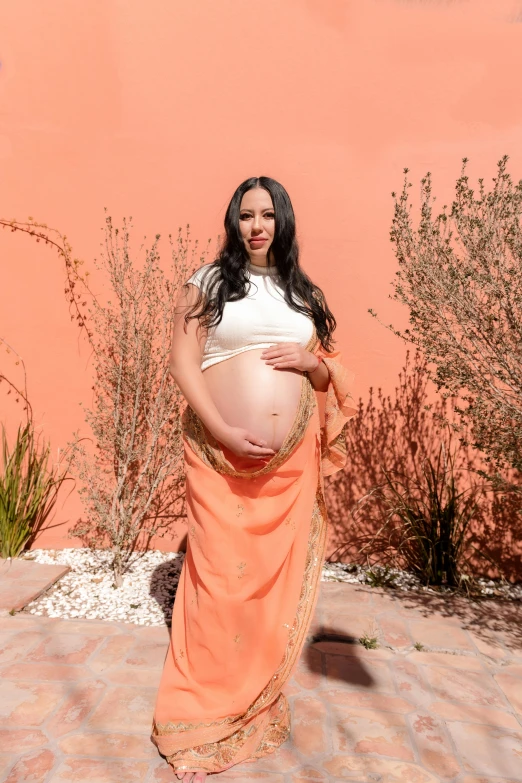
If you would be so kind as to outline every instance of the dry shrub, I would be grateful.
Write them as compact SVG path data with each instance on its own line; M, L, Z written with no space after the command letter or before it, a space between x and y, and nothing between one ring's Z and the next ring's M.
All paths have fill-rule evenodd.
M188 233L184 239L180 233L175 243L170 236L171 260L168 275L162 269L158 247L159 235L145 252L139 264L131 258L131 220L124 221L121 232L107 216L101 264L96 264L110 282L110 297L105 303L94 297L89 308L90 328L92 332L94 380L92 406L85 409L86 420L93 434L94 450L76 446L75 466L82 485L81 492L87 512L87 519L79 521L70 534L83 538L91 546L112 548L115 584L120 586L123 573L154 536L164 535L173 519L183 514L184 483L180 416L184 402L180 391L169 374L169 356L174 309L180 287L195 264L198 248L197 240L192 246Z
M498 485L507 486L506 469L522 470L522 181L514 184L507 170L506 156L498 162L498 171L490 191L479 178L477 193L469 185L465 158L451 208L444 206L439 214L434 214L431 178L429 172L422 181L420 219L415 229L409 197L410 184L406 176L401 194L395 197L395 211L391 233L399 266L394 284L394 298L408 307L410 327L402 333L391 328L397 334L419 348L427 359L429 376L443 395L456 397L454 408L466 426L461 439L483 453L487 468L482 475ZM521 492L520 472L516 481L507 482L513 491Z
M522 552L515 542L521 538L520 497L509 490L493 486L480 475L485 466L480 454L469 445L457 444L453 431L462 429L458 418L452 411L452 399L435 396L428 377L425 360L418 350L411 361L409 350L394 395L384 396L381 391L370 389L366 405L359 401L358 412L347 429L348 463L346 469L330 479L327 486L329 517L335 548L329 558L369 564L380 563L416 569L415 564L423 555L423 544L414 533L424 521L429 527L423 532L425 551L438 551L442 560L444 549L458 562L458 572L502 574L514 580L522 573ZM438 569L428 557L423 580L433 582L433 574L439 571L441 582L454 580L448 574L449 568ZM452 536L444 548L442 542L449 531ZM401 521L400 511L413 515ZM430 494L434 504L429 503Z

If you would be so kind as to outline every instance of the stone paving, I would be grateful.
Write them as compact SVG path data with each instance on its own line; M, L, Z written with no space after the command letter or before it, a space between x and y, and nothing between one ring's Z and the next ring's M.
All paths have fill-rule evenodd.
M68 566L36 563L30 560L16 559L6 559L0 558L0 611L18 611L40 595L70 570Z
M219 783L302 783L352 781L356 783L432 783L436 781L464 783L522 783L522 616L520 604L481 603L375 590L345 584L323 583L320 601L307 644L294 677L286 689L293 713L292 739L271 757L220 774ZM0 780L10 783L172 783L177 779L149 741L152 708L168 640L168 629L111 623L40 618L22 614L0 616ZM366 649L357 641L362 636L378 639L378 649Z

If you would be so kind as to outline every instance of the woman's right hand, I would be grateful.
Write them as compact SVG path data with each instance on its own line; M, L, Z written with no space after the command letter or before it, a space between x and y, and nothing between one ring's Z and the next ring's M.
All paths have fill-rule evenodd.
M225 446L237 456L259 460L271 458L275 455L275 451L267 446L266 441L256 437L248 430L238 427L234 427L228 426L225 430L216 435L217 440Z

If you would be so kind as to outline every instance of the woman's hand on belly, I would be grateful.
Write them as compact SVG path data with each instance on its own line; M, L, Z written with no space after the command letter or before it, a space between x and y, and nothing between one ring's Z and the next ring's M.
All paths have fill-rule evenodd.
M294 369L283 371L277 371L262 360L261 353L265 350L261 348L246 351L206 369L203 374L213 401L222 418L223 424L220 428L220 433L214 432L216 438L225 445L230 437L230 429L239 430L247 439L250 444L267 446L276 451L280 448L295 418L301 393L302 381L302 373ZM241 439L230 449L237 454L245 454L242 450L250 447Z
M298 343L285 342L264 350L260 357L268 365L272 366L276 369L294 369L303 372L312 372L317 369L319 362L317 357Z
M218 440L237 456L259 460L263 459L267 459L275 455L275 451L269 447L265 441L255 436L247 430L240 427L226 426L218 436Z

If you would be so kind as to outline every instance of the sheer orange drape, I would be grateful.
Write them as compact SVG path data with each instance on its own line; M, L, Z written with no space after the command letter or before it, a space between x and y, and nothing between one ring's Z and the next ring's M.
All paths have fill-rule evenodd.
M341 364L339 355L322 353L330 373L325 425L321 429L315 394L307 377L303 375L302 394L294 424L279 452L262 468L240 460L217 443L190 408L184 415L185 458L187 477L188 546L173 613L171 639L156 702L152 738L160 751L176 769L218 772L273 751L289 736L289 711L282 690L297 661L309 626L318 591L326 537L326 519L321 476L334 472L344 465L343 428L356 410L347 406L351 377Z

